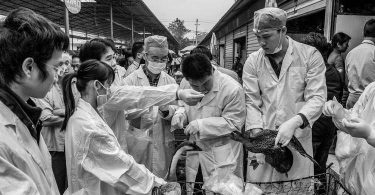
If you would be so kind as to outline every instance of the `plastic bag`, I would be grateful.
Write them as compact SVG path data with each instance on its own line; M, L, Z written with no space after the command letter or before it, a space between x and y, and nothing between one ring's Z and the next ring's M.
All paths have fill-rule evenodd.
M343 159L351 157L356 154L360 146L360 140L357 138L355 138L350 135L346 133L341 131L337 131L337 141L336 145L335 154L338 159Z
M229 169L218 169L213 172L213 173L205 183L203 186L203 189L216 193L218 193L222 195L245 195L249 194L254 195L261 195L262 191L254 185L249 183L245 187L244 183L241 178L238 177L231 173Z

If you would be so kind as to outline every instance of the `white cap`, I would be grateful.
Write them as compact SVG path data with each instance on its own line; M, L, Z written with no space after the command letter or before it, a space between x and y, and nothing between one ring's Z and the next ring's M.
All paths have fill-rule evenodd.
M168 45L167 38L163 36L155 35L151 36L150 36L145 39L144 44L145 51L147 52L150 47L152 47L163 48L168 49Z
M177 71L173 74L176 76L182 76L183 75L181 71Z
M254 11L254 26L253 31L257 33L258 33L265 30L280 29L285 26L286 26L287 17L287 13L283 10L279 8L272 7L268 7L256 11L255 13Z

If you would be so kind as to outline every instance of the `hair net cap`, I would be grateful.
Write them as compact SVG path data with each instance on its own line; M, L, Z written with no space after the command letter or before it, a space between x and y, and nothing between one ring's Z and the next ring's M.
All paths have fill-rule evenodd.
M168 48L168 44L167 39L166 37L157 35L153 35L146 38L144 42L144 46L146 51L151 47L162 48Z
M177 71L173 74L176 76L182 76L183 75L181 71Z
M281 28L285 26L286 26L287 14L285 11L279 8L272 7L268 7L259 10L254 13L254 27L253 31L255 32L259 32L264 30L277 29Z

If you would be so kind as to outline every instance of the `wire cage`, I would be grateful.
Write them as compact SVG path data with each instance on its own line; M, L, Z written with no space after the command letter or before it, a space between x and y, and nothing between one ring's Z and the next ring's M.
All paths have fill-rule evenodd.
M283 181L273 182L248 182L255 185L262 190L263 194L268 195L280 194L285 195L350 195L350 193L340 181L339 176L331 169L327 169L327 172L323 174L312 176L294 180ZM212 194L219 195L209 191L202 188L203 186L203 182L183 182L178 182L181 187L181 195L201 195ZM154 188L152 195L161 195L163 194L159 188Z
M255 185L262 190L263 194L270 195L278 194L287 195L349 195L351 194L347 188L343 185L338 174L334 170L330 168L332 164L327 167L326 173L299 179L285 181L271 182L247 182ZM202 188L204 183L202 182L186 182L185 179L184 166L185 168L185 160L181 160L178 165L177 172L178 170L177 176L178 180L181 187L181 195L195 195L216 194L206 190ZM183 134L183 130L176 130L174 133L176 138L175 142L175 146L187 140L187 136ZM163 194L158 188L154 188L153 195L161 195ZM244 187L246 184L244 182Z

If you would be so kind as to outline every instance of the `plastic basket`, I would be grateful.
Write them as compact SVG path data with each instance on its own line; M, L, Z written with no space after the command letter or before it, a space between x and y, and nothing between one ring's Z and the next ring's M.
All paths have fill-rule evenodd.
M263 192L263 194L268 195L278 194L293 195L350 195L349 191L348 191L340 181L339 176L332 169L328 169L326 173L294 180L283 181L273 182L248 182L258 186ZM181 187L181 195L197 195L216 194L203 189L202 190L203 183L201 182L178 182ZM157 188L153 190L153 195L163 195Z

